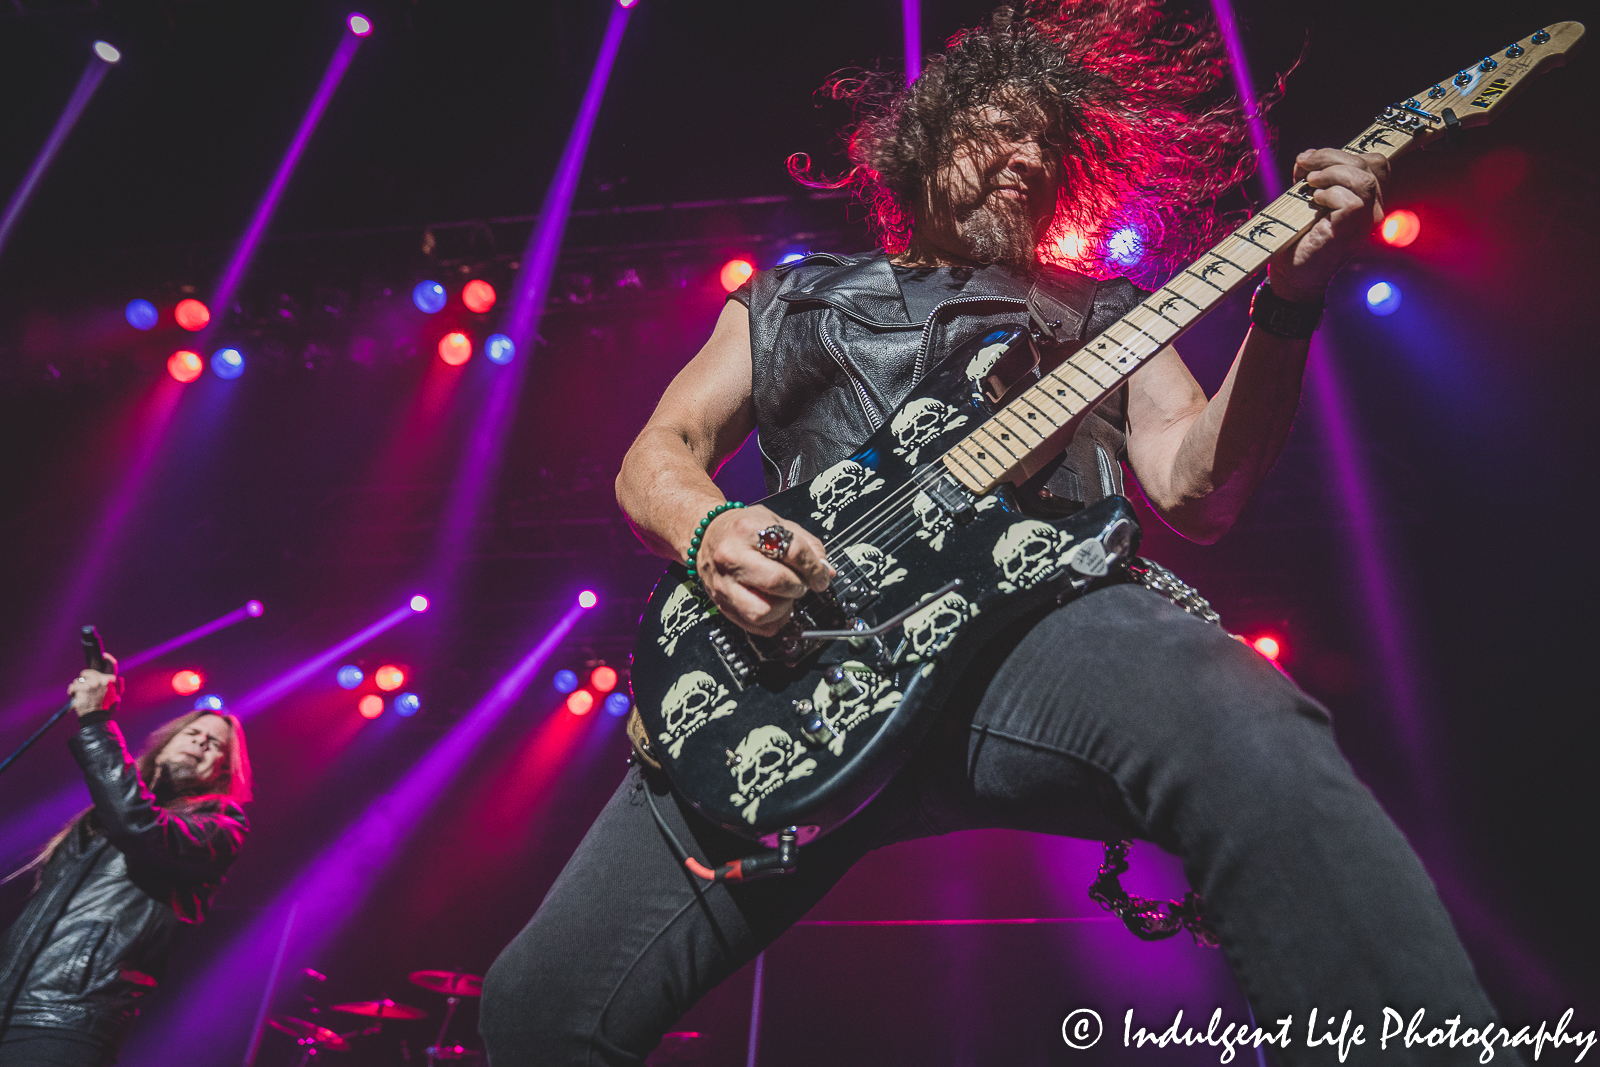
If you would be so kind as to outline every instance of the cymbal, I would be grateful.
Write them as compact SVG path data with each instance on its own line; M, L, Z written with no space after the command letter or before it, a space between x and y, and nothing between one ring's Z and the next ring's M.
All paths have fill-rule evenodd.
M332 1006L330 1010L357 1015L387 1019L408 1020L426 1018L428 1013L422 1009L395 1002L386 998L383 1000L346 1003Z
M430 990L452 996L465 997L479 997L482 992L483 980L481 976L455 972L424 970L410 973L409 980L414 984Z
M271 1026L294 1037L302 1043L311 1043L323 1049L342 1051L349 1051L349 1044L345 1038L333 1031L305 1020L289 1016L276 1016L269 1020Z

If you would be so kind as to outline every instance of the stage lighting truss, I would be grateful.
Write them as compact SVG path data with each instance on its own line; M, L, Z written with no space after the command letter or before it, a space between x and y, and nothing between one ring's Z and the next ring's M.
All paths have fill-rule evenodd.
M159 369L178 347L195 350L206 360L224 346L243 352L248 368L241 385L275 373L297 373L350 364L375 371L437 357L438 338L452 332L464 333L488 363L514 363L537 353L485 348L488 339L504 333L521 272L520 256L532 219L433 224L428 228L420 269L413 236L398 243L390 230L297 237L293 261L257 264L225 307L206 307L212 294L194 283L223 264L199 262L208 252L180 246L142 257L139 273L106 279L105 290L86 296L85 303L116 308L139 359L109 367L88 351L52 354L48 374L52 385L95 380L132 384ZM615 206L574 211L543 314L551 329L576 319L592 332L598 355L609 358L633 342L625 334L635 317L652 318L679 305L712 306L722 301L721 270L730 259L745 259L757 270L776 268L786 255L860 246L865 235L845 216L843 194L825 192L679 204ZM425 312L414 301L418 282L437 282L424 295ZM195 326L207 332L203 351L196 346ZM37 379L11 379L14 388L29 388ZM11 303L24 307L29 294L17 293ZM59 287L41 274L38 285Z

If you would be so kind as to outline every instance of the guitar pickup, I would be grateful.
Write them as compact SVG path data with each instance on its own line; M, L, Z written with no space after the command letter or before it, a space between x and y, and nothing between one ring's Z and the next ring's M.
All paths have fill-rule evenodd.
M709 640L739 691L743 692L759 665L752 653L749 643L745 641L743 631L736 631L736 636L730 636L728 631L735 628L725 622L721 622L712 629Z

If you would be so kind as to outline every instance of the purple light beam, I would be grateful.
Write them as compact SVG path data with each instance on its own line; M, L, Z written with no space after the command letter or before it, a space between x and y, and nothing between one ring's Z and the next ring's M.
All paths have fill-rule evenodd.
M564 231L597 115L631 12L626 8L613 4L598 56L575 120L525 249L521 271L504 329L515 343L518 360L488 382L490 395L478 415L462 455L443 514L434 569L430 576L435 588L451 589L461 560L467 557L484 500L499 475L507 435L512 424L563 238Z
M418 612L410 605L409 601L405 604L339 643L253 690L229 706L229 710L243 720L268 707L311 678L324 671L356 649Z
M254 1018L261 976L277 974L271 965L276 956L286 972L311 964L315 956L349 921L429 808L442 796L488 734L525 691L549 657L586 611L574 604L552 628L440 742L401 781L373 803L332 845L325 849L227 951L183 990L181 1014L165 1019L162 1029L151 1028L148 1045L137 1035L122 1061L130 1067L169 1064L171 1047L228 1048L245 1042L237 1021ZM290 908L296 911L284 968L279 953Z
M170 652L236 623L247 617L257 616L261 613L259 601L250 601L245 605L183 634L119 660L119 670L124 676L130 671ZM32 696L7 708L0 721L8 725L14 716L22 714L37 714L66 691L64 686L54 686L47 690L42 688Z
M110 64L96 56L90 60L66 106L29 171L13 194L0 221L0 253L2 253L15 223L21 215L35 188L96 91Z
M37 629L34 652L25 661L31 665L27 688L37 688L77 657L76 634L114 556L125 539L131 519L147 501L146 489L167 441L167 437L185 387L164 374L133 414L133 429L119 454L128 457L116 487L98 516L85 524L91 531L87 543L67 578L67 588L54 598L54 611Z
M574 123L536 221L523 257L521 273L506 328L519 354L531 352L546 299L592 131L631 11L613 4L600 50Z
M293 140L213 293L212 299L213 325L221 322L295 166L363 39L350 32L345 32Z
M1359 446L1329 346L1314 340L1307 368L1307 398L1324 441L1327 460L1345 517L1352 529L1351 551L1358 582L1371 617L1387 703L1394 709L1399 737L1417 771L1419 790L1425 797L1431 790L1421 697L1408 651L1413 645L1406 617L1396 595L1395 574L1377 526L1369 479L1359 456ZM1247 111L1264 193L1272 200L1284 191L1270 153L1270 141L1252 85L1230 0L1212 0L1241 101Z
M920 0L902 0L903 30L904 37L906 80L907 86L913 83L920 77L922 62L922 39L920 13Z
M262 613L261 602L252 600L242 606L198 627L119 662L120 672L125 673L167 653L250 617L257 617Z
M1247 115L1253 145L1258 157L1258 167L1261 183L1268 199L1275 199L1283 190L1272 156L1270 137L1257 99L1253 91L1253 84L1230 0L1213 0L1213 7L1233 72L1239 97Z

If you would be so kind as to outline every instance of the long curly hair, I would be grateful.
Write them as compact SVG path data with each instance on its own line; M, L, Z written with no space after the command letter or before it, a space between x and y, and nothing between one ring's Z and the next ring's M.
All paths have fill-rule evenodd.
M792 177L811 187L852 188L868 209L875 234L889 253L903 252L912 236L913 209L960 144L988 134L977 118L977 110L990 103L1032 127L1059 166L1063 181L1054 219L1037 255L1099 277L1127 274L1134 260L1146 276L1180 265L1217 237L1226 222L1218 201L1253 172L1257 164L1250 137L1250 119L1231 87L1225 46L1214 20L1173 18L1157 0L1028 0L1023 8L999 7L983 25L957 33L910 87L890 72L856 72L832 77L821 92L856 106L857 122L846 131L851 171L836 179L813 179L806 155L789 157ZM1281 96L1282 77L1260 106Z

